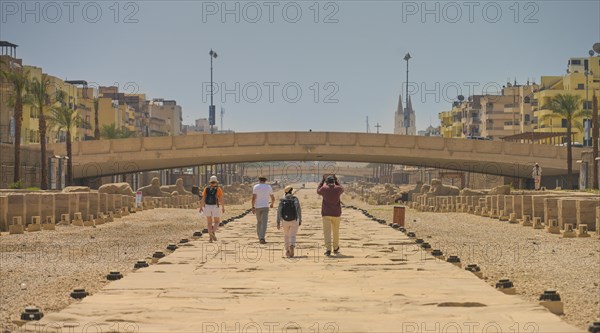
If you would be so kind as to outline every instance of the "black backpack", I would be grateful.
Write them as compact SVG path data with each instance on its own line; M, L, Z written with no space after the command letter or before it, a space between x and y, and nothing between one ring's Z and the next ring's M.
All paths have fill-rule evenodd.
M209 205L213 205L217 204L218 205L217 197L217 193L218 187L214 187L208 186L206 188L206 194L204 200L205 198L205 204Z
M295 204L295 200L292 198L285 198L281 200L282 207L281 216L284 221L295 221L297 218L297 212Z

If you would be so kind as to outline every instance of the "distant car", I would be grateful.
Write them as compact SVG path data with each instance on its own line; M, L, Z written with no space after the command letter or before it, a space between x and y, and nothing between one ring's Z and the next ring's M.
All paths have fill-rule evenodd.
M582 143L576 142L572 142L571 145L573 147L582 148L584 147ZM556 146L562 146L566 147L567 145L567 143L563 143L561 144L556 144Z

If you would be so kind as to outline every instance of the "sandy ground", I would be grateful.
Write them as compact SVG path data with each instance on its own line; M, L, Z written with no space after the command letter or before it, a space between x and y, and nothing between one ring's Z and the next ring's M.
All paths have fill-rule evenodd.
M150 258L155 251L166 251L166 246L170 243L178 243L181 238L191 238L194 231L204 229L207 223L200 219L196 210L163 209L162 208L139 212L96 227L58 226L56 231L44 231L21 235L9 235L4 232L0 238L0 329L9 330L14 329L13 321L19 318L24 308L29 305L37 306L47 313L57 311L76 301L69 296L72 289L85 288L91 295L109 283L105 278L109 271L116 270L124 274L132 271L135 262L140 259ZM225 218L238 214L251 205L226 206Z
M537 303L540 295L544 290L553 289L558 291L564 303L565 315L561 316L565 321L586 330L589 324L600 319L600 241L597 237L587 238L562 238L558 235L548 233L544 230L539 230L484 217L462 213L430 213L407 209L406 214L407 229L416 232L417 237L425 240L449 255L458 255L463 262L476 263L480 266L488 283L493 286L501 278L509 278L514 282L519 296L526 300ZM369 210L373 215L392 221L393 206L371 206L363 202L346 198L347 204L352 204Z
M58 227L56 232L45 232L22 235L1 235L0 240L0 321L2 330L14 330L16 320L25 306L33 304L41 308L48 315L80 303L68 297L73 288L84 288L93 295L111 286L105 277L109 270L118 270L127 275L132 272L133 265L138 259L147 258L155 251L165 251L166 244L176 242L183 238L190 238L193 231L204 228L205 223L200 221L195 210L155 209L134 214L96 228ZM600 314L599 302L600 294L600 243L597 239L563 239L545 232L467 214L420 213L408 209L407 218L409 228L432 244L437 244L447 254L458 254L464 263L479 263L485 275L487 284L492 285L501 277L508 277L515 282L519 296L528 304L537 304L537 297L546 289L557 289L564 301L566 315L561 316L565 321L583 329ZM299 234L299 247L304 249L306 258L322 258L318 197L314 193L314 189L305 189L296 194L303 202L303 208L309 218ZM342 237L342 244L348 244L347 252L365 251L361 256L377 257L391 251L389 246L375 253L366 251L379 242L384 227L371 223L363 232L352 220L358 215L350 215L345 228L351 228L355 235ZM374 215L391 220L392 206L370 206L344 197L344 202L369 209ZM252 225L230 236L253 244L255 240ZM271 224L267 241L281 245L281 235ZM250 206L228 206L226 216L235 215ZM247 266L235 268L242 273L257 270L256 265L252 266L245 262ZM368 270L369 266L360 264L354 270ZM223 266L212 266L212 271L223 272ZM341 303L351 296L336 295ZM335 269L326 262L321 262L326 270ZM307 267L305 277L309 279L312 265ZM382 279L395 279L382 271ZM340 304L338 310L353 312ZM315 307L314 312L325 311ZM263 286L263 293L270 288Z

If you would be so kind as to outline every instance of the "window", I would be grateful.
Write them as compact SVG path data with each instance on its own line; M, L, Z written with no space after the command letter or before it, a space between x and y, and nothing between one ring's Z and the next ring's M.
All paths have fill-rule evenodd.
M577 86L577 90L581 90L585 89L585 85L583 84L578 84Z
M530 115L526 114L524 117L525 122L529 122L530 120Z
M584 101L583 106L584 109L592 109L592 103L593 105L592 101Z
M567 128L567 119L561 119L561 127L563 128Z
M572 59L571 61L570 59L570 64L573 65L581 65L581 60L579 59Z

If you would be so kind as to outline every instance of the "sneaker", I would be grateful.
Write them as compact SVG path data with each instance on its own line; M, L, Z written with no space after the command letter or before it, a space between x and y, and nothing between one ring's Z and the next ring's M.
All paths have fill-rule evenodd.
M295 246L294 245L290 245L288 252L289 252L289 257L293 258L294 256L294 250Z
M267 243L265 239L260 239L259 243L262 244L266 244Z
M340 249L339 246L335 249L334 249L333 253L334 251L334 254L338 254Z
M332 251L328 250L323 254L328 257L331 256L331 252Z

